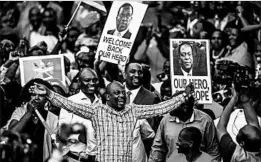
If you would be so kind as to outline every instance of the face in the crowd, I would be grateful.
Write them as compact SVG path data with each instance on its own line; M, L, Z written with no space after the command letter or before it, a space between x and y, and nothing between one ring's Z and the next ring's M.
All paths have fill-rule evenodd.
M86 67L91 68L92 68L93 63L95 58L95 53L93 52L84 52L80 53L78 56L77 54L76 61L78 65L78 68L81 69Z
M201 22L197 22L193 27L193 29L192 27L193 33L192 38L199 38L200 36L201 31L203 31L203 24Z
M5 44L4 42L2 49L1 50L3 51L0 51L4 54L0 57L7 58L8 60L9 54L10 52L14 50L14 45L10 42L6 42Z
M255 52L255 56L257 57L261 57L261 44L257 44ZM261 60L257 60L260 62Z
M78 31L74 30L70 30L67 35L66 44L68 49L71 49L69 50L74 51L74 47L76 46L74 46L77 39L79 35Z
M223 46L222 35L220 31L215 31L212 35L211 39L211 43L212 49L216 50L220 50Z
M40 27L41 23L41 14L39 9L37 8L33 8L29 14L29 18L30 22L34 29L38 29Z
M43 15L43 19L42 20L44 25L47 26L52 25L56 25L52 23L55 23L55 17L54 12L50 11L49 12L48 10L44 12Z
M123 110L126 102L126 94L124 86L117 82L115 82L111 83L107 88L106 100L108 105L118 111Z
M238 46L239 42L239 33L238 29L234 28L231 28L229 34L229 42L231 47L234 48Z
M31 52L31 56L40 56L44 55L44 52L41 50L34 50Z
M178 153L186 154L190 152L189 151L191 147L191 142L190 142L183 138L182 133L180 134L182 135L179 135L177 143L176 142Z
M165 101L170 99L172 95L171 91L171 87L162 87L161 90L161 95L162 101Z
M75 82L71 83L71 85L69 87L69 96L71 96L77 94L80 90L80 88L79 83Z
M44 108L44 106L47 101L47 99L45 95L41 95L31 94L31 100L34 100L36 103L40 108Z
M163 70L165 74L170 75L170 61L167 60L167 62L166 60L163 66Z
M219 1L217 2L216 3L216 10L218 15L222 17L221 18L227 14L227 4L223 1Z
M141 83L143 76L142 66L140 64L136 63L130 63L126 69L126 75L125 73L126 80L126 84L128 89L133 90L131 89L135 89L141 86Z
M85 94L94 94L96 91L97 87L99 83L99 81L97 75L93 70L86 68L84 68L80 73L79 79L80 83L80 87L81 91Z
M188 72L189 72L192 67L193 63L193 58L192 49L190 45L186 44L185 44L181 46L180 49L180 56L179 61L182 68L184 70Z
M126 6L119 9L121 10L119 11L117 16L116 19L116 23L117 29L120 33L121 32L127 29L131 20L132 20L132 16L133 12L131 7L130 6Z

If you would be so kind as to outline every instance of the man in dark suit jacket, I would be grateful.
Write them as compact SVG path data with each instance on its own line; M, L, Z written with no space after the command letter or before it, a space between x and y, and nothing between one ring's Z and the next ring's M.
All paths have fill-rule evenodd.
M130 39L132 34L128 29L122 36L119 36L126 39ZM114 34L116 30L116 29L112 30L108 30L107 33L107 34L114 35Z
M197 53L196 55L195 51L192 46L188 43L184 43L180 45L178 51L178 56L174 57L174 75L193 76L207 76L207 73L206 54L202 53ZM200 52L200 50L197 51Z
M116 29L110 30L107 31L107 34L114 35L127 39L130 39L132 34L129 30L128 28L130 23L132 19L133 12L133 8L131 4L127 3L125 3L119 8L118 13L116 19Z
M140 105L151 105L156 104L160 102L160 98L158 97L153 93L149 91L142 86L143 72L142 67L139 63L131 62L125 65L125 80L126 78L125 87L127 95L125 95L130 99L129 103L132 103ZM155 133L157 129L160 122L161 117L157 117L153 118L147 119L148 122L154 131ZM143 141L147 155L149 155L150 150L153 142L152 140L146 140L148 141ZM131 93L129 97L128 94L129 95L129 90Z

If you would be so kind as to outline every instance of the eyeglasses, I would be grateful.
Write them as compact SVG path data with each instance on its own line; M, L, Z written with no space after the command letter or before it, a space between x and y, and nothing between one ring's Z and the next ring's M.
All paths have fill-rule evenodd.
M96 83L98 80L98 78L87 78L83 80L83 82L87 82L90 83L91 82Z

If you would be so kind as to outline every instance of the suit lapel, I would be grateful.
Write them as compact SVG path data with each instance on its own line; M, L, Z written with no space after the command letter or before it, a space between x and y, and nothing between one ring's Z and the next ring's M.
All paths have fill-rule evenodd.
M141 87L135 98L133 102L135 104L140 104L142 101L143 100L145 91L143 87L141 85Z

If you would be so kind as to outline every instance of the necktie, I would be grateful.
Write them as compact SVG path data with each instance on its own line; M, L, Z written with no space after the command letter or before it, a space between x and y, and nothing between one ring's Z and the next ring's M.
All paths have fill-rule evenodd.
M130 102L130 97L132 93L130 92L132 91L128 91L127 93L126 104L129 104Z

